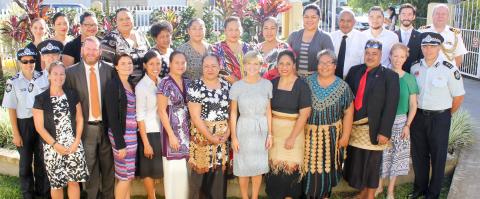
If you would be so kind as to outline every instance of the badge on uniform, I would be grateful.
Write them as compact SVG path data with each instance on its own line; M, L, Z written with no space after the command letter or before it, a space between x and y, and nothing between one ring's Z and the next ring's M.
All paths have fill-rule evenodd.
M12 85L8 83L7 82L5 90L7 93L11 91L12 89Z
M33 91L34 85L33 83L30 83L28 87L28 91L31 92Z
M460 80L461 76L460 72L457 70L454 72L455 79Z
M417 76L419 76L419 71L415 71L414 75Z

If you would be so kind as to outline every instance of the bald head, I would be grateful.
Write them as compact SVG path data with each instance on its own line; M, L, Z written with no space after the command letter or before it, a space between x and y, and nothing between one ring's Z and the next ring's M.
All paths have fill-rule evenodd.
M449 18L449 7L445 4L438 4L433 8L433 12L432 17L433 25L438 28L439 27L443 27L447 25Z
M347 34L352 31L353 28L356 22L355 18L355 14L351 10L345 9L346 10L342 10L339 15L339 29L345 34Z

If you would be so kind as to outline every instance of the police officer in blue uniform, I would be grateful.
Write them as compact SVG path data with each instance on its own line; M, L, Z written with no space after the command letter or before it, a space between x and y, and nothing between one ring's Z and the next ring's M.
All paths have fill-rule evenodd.
M17 58L21 67L21 71L7 81L2 106L8 109L9 117L13 132L13 142L16 146L20 155L19 171L21 191L24 199L32 199L36 197L48 198L49 194L49 185L45 170L43 159L43 149L40 137L35 130L34 123L32 116L32 109L35 95L39 94L38 84L37 80L43 76L41 72L34 71L36 54L35 52L28 48L22 48L17 53ZM32 161L34 166L32 169Z
M445 39L439 34L432 32L425 32L421 34L421 47L424 58L412 66L411 72L416 78L419 87L418 108L417 113L411 125L411 149L413 164L413 168L415 173L414 190L409 198L417 198L424 195L427 199L434 199L439 198L446 160L450 127L452 114L457 111L461 104L465 93L462 77L457 67L440 55L441 49L441 45ZM430 165L432 169L431 179L429 179L430 169Z
M41 55L41 60L45 63L45 67L43 71L42 72L42 77L37 80L39 85L40 93L44 91L49 88L48 74L49 74L48 70L49 70L51 64L57 61L60 61L60 57L62 52L63 46L63 44L59 41L51 39L50 39L42 41L38 44L37 48L39 51Z

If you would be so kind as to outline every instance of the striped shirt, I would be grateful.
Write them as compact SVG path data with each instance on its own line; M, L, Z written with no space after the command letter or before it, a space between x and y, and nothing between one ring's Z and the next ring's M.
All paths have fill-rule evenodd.
M311 43L308 43L302 42L301 45L299 56L298 55L299 66L298 70L307 71L308 71L308 51L310 44Z

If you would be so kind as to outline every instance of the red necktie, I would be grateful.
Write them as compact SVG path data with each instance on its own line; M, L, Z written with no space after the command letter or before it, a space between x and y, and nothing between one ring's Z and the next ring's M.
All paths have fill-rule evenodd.
M354 102L355 109L358 111L360 109L361 109L363 102L363 98L365 90L367 77L370 70L370 68L367 68L365 72L362 76L360 80L359 87L357 91L356 96Z

